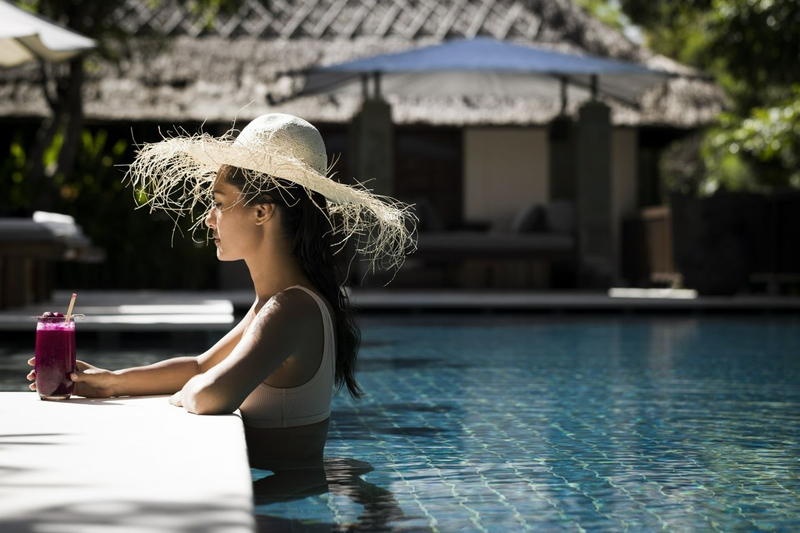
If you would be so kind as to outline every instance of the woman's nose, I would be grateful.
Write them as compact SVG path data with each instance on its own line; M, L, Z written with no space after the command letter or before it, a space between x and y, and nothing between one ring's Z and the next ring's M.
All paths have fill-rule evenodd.
M207 227L213 229L214 227L214 219L213 215L216 208L212 208L207 214L204 222Z

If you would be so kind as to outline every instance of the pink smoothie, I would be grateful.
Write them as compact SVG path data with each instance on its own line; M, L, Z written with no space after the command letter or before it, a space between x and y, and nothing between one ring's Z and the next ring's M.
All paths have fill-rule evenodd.
M70 373L76 370L75 324L72 318L69 322L64 322L64 318L39 318L37 324L35 354L36 387L41 399L68 399L73 391L74 384L69 377Z

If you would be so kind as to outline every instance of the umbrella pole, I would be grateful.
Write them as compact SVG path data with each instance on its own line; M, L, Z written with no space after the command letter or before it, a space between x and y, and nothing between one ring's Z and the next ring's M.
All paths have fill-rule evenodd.
M364 72L361 76L362 88L362 96L364 101L371 99L378 100L381 98L380 77L380 72L372 72L373 86L373 93L371 98L369 92L369 74Z
M380 79L380 72L375 72L373 73L374 85L374 97L376 100L381 98Z

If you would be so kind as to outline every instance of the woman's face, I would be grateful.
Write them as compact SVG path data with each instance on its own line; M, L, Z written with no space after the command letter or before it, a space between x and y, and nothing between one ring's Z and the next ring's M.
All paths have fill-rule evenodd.
M217 256L219 260L228 261L243 259L246 252L254 249L260 234L259 227L256 222L255 207L247 206L241 197L239 189L218 176L214 184L214 204L206 218L205 223L213 232L214 242L217 249Z

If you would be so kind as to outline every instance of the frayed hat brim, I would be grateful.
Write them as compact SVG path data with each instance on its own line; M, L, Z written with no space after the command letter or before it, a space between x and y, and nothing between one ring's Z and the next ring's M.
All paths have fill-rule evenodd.
M262 145L255 149L228 136L216 138L206 133L167 138L160 142L144 144L139 150L134 161L127 170L126 179L144 199L143 204L153 210L166 210L176 219L185 216L193 217L192 230L199 228L213 204L212 185L221 166L228 165L243 169L257 190L266 190L277 185L273 177L289 181L320 194L327 199L327 215L335 232L341 232L340 242L355 240L357 252L369 260L372 267L395 269L401 266L407 254L415 250L414 234L417 219L411 210L411 206L388 197L374 194L362 185L348 185L340 183L311 167L288 150Z

